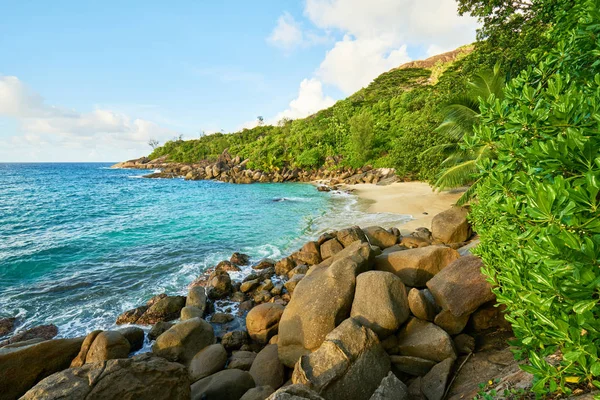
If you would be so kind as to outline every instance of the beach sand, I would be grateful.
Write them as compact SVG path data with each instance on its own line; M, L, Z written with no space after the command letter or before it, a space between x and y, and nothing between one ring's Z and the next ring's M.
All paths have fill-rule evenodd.
M433 191L429 184L421 182L398 182L390 185L380 186L373 184L345 185L346 189L353 189L353 194L364 200L367 208L365 211L371 213L389 213L410 215L414 219L399 227L403 235L411 233L417 227L423 227L431 228L431 221L435 215L450 208L458 199L463 191L439 192Z

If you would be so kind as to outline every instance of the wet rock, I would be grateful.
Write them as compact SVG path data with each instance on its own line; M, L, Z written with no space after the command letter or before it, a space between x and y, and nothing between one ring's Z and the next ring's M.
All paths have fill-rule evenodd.
M302 356L295 367L292 379L293 383L301 383L314 390L326 399L368 400L390 370L390 361L375 333L351 318L349 318L328 334L321 346L311 354Z
M252 280L246 281L242 283L240 287L240 291L244 293L247 293L255 289L260 285L260 281L258 279L254 279Z
M6 345L30 340L33 339L38 339L49 340L55 337L58 333L58 327L53 324L44 325L38 326L25 330L14 335L9 339L3 342L0 342L0 347L6 346Z
M417 357L405 356L400 356L394 355L390 357L392 365L392 371L397 372L403 373L414 376L423 376L427 374L436 363L435 361L425 359Z
M438 362L445 360L447 358L456 358L456 353L451 339L447 332L436 325L432 323L413 318L404 327L398 335L399 343L399 349L401 355L423 358Z
M184 296L167 296L160 299L150 306L135 323L141 325L152 325L160 321L170 321L179 318L181 310L185 305L186 299Z
M408 295L408 299L410 310L414 316L420 319L432 322L437 314L438 312L438 308L432 295L427 289L421 290L412 287Z
M317 349L329 333L350 314L357 275L369 269L372 258L372 249L367 243L358 243L331 258L332 264L328 267L324 265L316 266L299 282L289 303L285 309L279 325L279 357L286 366L293 367L300 356ZM334 261L341 254L343 258Z
M202 318L204 314L204 313L200 308L193 306L185 306L185 307L181 309L180 319L183 321L194 318Z
M216 373L198 381L191 386L191 400L239 400L247 391L255 386L254 382L251 376L248 372L235 369L228 369Z
M186 307L188 306L195 307L201 310L203 314L202 317L206 311L207 305L207 300L206 291L204 287L200 286L194 286L189 289L187 298L186 299Z
M466 241L471 234L471 228L467 219L468 209L461 207L452 207L452 208L436 215L432 221L432 233L433 239L443 243L457 243Z
M387 376L383 378L379 386L370 398L370 400L408 400L408 389L406 385L401 381L390 371Z
M237 369L246 371L250 370L251 366L253 363L257 355L257 353L251 351L243 350L234 351L229 359L227 366L228 369Z
M215 313L211 318L210 322L216 324L224 324L230 322L234 320L234 316L230 314L226 313Z
M278 350L276 344L270 344L263 348L257 355L249 371L253 378L257 386L267 385L277 390L285 382L285 368L278 358Z
M269 291L263 290L259 290L261 291L256 291L253 296L253 299L256 304L259 304L268 302L272 297L271 293Z
M437 314L434 320L434 323L446 331L450 335L456 335L463 331L467 324L468 323L470 314L465 314L459 317L454 316L450 311L446 310L442 310L439 314Z
M0 321L0 337L4 336L13 331L14 327L15 327L16 319L17 318L1 318Z
M63 339L49 340L23 347L11 349L0 349L0 392L5 399L16 399L20 397L38 382L50 375L68 368L72 360L78 353L85 338Z
M144 332L141 328L137 327L126 327L128 328L119 329L118 332L122 334L127 340L130 344L130 352L134 352L141 349L143 347L144 337Z
M237 252L234 252L231 257L230 260L231 263L240 266L248 265L249 261L249 256L245 254Z
M444 309L449 311L455 316L460 316L474 312L481 305L495 299L495 295L491 292L491 286L481 272L483 265L482 260L475 256L466 256L458 259L451 263L427 283L428 287L438 304Z
M160 321L162 322L157 322L150 330L148 334L149 341L150 340L155 340L163 333L169 329L174 325L174 323L168 322L164 322Z
M405 286L397 276L389 272L377 271L368 271L357 276L355 293L350 316L362 324L375 332L380 338L384 338L396 332L402 323L408 319L410 312Z
M249 343L249 338L247 332L238 330L238 331L227 332L221 340L221 343L225 348L228 352L239 349L243 346Z
M275 266L275 262L272 260L268 259L264 259L252 267L253 269L260 270L268 268L274 268Z
M220 344L213 344L203 349L194 356L190 362L188 369L191 380L192 383L222 370L226 365L228 357L225 348Z
M398 237L394 234L378 226L373 226L363 229L364 233L369 240L372 245L377 246L383 250L384 249L395 245L397 241Z
M323 260L327 259L333 256L343 250L343 246L341 244L337 239L331 238L320 245L321 256Z
M238 265L235 264L231 262L225 260L218 263L215 267L215 271L232 272L237 272L241 271L241 270Z
M454 362L454 358L448 358L434 366L427 375L424 376L421 383L421 390L428 400L442 400L445 392L448 381Z
M231 293L232 289L232 282L230 277L228 273L224 271L216 271L210 276L207 288L207 297L211 299L220 299L226 296Z
M278 332L280 320L284 311L284 307L278 304L272 303L264 303L253 308L248 314L246 318L246 325L249 336L255 341L259 343L268 343L269 339Z
M214 343L214 332L212 326L207 322L199 318L194 318L176 324L157 338L155 343L152 347L153 353L168 360L180 362L186 364L202 349Z
M184 367L177 363L169 362L164 359L147 355L141 355L130 359L124 359L110 360L105 363L99 363L87 364L81 367L68 369L50 376L42 381L24 395L22 400L58 400L67 399L74 400L97 399L176 400L185 400L190 398L190 382Z
M275 273L279 276L287 276L288 272L292 270L296 265L294 261L289 257L287 257L275 263Z
M376 269L394 273L402 280L404 284L413 287L424 287L427 282L453 261L459 258L459 254L454 250L446 247L438 246L428 246L428 247L412 249L385 254L378 255L375 259Z
M121 358L127 358L130 351L130 343L120 332L114 331L103 331L98 334L93 341L86 355L85 363L91 363Z

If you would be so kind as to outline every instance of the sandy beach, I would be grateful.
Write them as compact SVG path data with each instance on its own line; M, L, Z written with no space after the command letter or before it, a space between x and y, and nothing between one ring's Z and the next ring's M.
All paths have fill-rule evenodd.
M462 191L442 192L436 192L425 182L398 182L390 185L382 186L371 184L347 185L347 189L353 189L353 193L368 202L367 212L374 213L390 213L411 215L414 219L399 227L403 234L408 234L418 227L424 226L430 229L432 218L437 214L451 207L461 195Z

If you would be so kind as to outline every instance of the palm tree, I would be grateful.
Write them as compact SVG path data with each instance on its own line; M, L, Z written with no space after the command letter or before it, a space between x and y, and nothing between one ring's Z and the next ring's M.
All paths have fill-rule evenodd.
M465 95L457 98L453 103L445 107L444 111L445 117L443 122L435 131L444 135L449 139L449 143L438 145L429 149L424 153L441 153L447 157L440 165L444 168L440 173L433 184L434 189L441 190L470 185L470 187L457 202L458 206L464 204L471 199L477 186L478 180L472 181L477 172L477 161L489 157L489 147L485 145L474 148L466 149L462 146L463 138L473 133L473 128L480 120L480 102L489 100L493 98L502 100L505 81L497 63L492 70L485 70L478 72L468 84L468 89Z

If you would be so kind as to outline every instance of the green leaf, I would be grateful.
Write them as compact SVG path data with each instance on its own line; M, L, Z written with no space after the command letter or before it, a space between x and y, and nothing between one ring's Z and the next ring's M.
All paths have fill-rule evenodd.
M580 301L576 303L573 307L573 311L578 314L581 314L592 309L596 306L597 302L597 300L588 300L586 301Z

